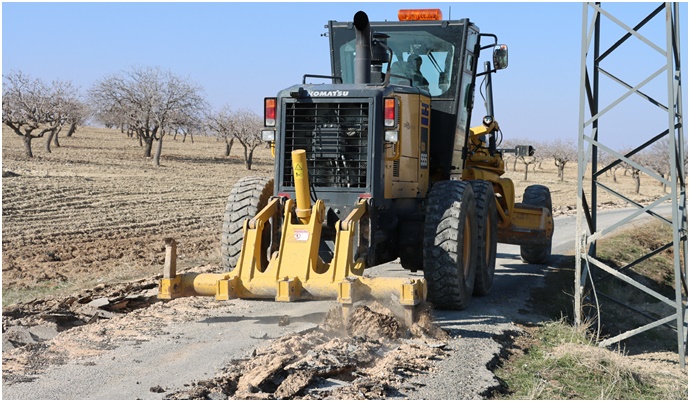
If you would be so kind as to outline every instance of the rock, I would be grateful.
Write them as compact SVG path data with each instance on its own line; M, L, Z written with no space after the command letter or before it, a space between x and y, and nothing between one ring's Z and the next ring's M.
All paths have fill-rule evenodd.
M304 390L309 384L311 382L314 375L311 371L297 371L288 375L288 376L279 386L274 393L274 397L277 399L290 399Z
M278 323L279 326L286 326L290 324L290 321L289 316L286 315L281 317Z
M97 308L100 308L106 306L110 304L110 302L108 298L99 298L91 301L86 305Z
M37 341L27 328L16 326L9 328L3 335L3 345L6 340L10 342L15 346L23 346L29 344L33 344L37 342Z
M150 392L157 393L161 393L165 392L165 389L158 385L157 385L150 388Z
M46 323L30 327L29 330L30 334L35 338L40 341L45 341L49 340L53 338L58 334L57 325L56 323Z
M211 400L227 400L228 398L229 397L225 394L221 392L212 392L208 394L207 398Z
M7 170L3 170L2 172L2 176L3 178L8 177L16 177L20 176L20 175L14 172Z
M4 336L3 335L2 344L2 351L5 352L15 348L14 344L13 344Z

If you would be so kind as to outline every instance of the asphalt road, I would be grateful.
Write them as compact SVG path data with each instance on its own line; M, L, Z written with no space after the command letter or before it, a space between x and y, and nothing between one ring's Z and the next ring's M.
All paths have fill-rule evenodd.
M267 301L234 300L213 305L201 320L166 325L159 335L145 342L124 342L98 356L49 367L33 381L3 386L2 399L161 399L166 394L151 392L151 387L159 386L169 392L196 381L213 377L220 368L230 360L248 357L254 349L282 335L311 328L321 321L324 315L336 303L325 301L278 303ZM438 363L434 373L417 377L414 382L423 385L406 396L412 399L481 399L486 389L499 384L487 366L501 347L492 337L518 331L515 322L540 322L543 318L533 314L526 305L531 289L543 282L544 266L525 264L519 260L519 246L499 245L496 275L491 295L475 299L465 311L435 311L435 321L453 336L448 345L453 355ZM554 257L573 253L575 236L575 216L556 217L552 253ZM410 275L392 262L367 272L377 275ZM600 228L610 220L620 220L621 211L600 212ZM278 319L287 314L290 318L290 326L277 326Z

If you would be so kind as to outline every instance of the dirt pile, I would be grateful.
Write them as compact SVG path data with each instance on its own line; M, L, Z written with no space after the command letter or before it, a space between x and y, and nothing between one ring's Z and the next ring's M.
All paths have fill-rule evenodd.
M63 364L71 359L95 356L124 342L144 342L161 333L161 329L167 322L192 320L204 315L205 307L215 301L208 299L179 299L165 303L157 300L158 277L144 279L128 283L105 285L101 284L62 298L52 297L11 305L3 308L2 319L3 354L2 369L3 381L7 384L30 381L51 365ZM212 266L196 267L195 271L208 271ZM167 313L174 309L174 314Z
M290 335L278 339L266 347L253 352L252 357L245 360L231 362L213 379L199 381L190 387L165 395L169 399L380 399L395 396L403 396L406 389L414 389L415 384L409 380L414 375L432 370L433 362L448 355L444 341L449 338L445 332L431 323L428 309L420 313L419 323L409 329L386 308L377 303L358 306L353 312L347 324L343 324L342 311L339 307L331 310L319 327L306 333Z

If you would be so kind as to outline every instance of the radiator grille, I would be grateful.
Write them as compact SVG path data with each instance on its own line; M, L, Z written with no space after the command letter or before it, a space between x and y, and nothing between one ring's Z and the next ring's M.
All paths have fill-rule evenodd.
M330 102L326 103L287 103L285 110L285 129L284 168L283 185L294 186L291 152L296 149L306 149L308 169L311 183L318 187L347 187L362 188L366 187L367 148L369 125L369 103L345 103Z

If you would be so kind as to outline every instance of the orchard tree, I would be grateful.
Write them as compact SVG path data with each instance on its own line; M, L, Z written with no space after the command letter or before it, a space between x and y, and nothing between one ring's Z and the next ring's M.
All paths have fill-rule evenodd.
M71 84L62 82L54 82L52 86L46 85L42 80L34 78L20 71L16 72L13 71L3 76L2 109L2 122L12 129L15 134L22 137L26 156L33 159L31 144L33 139L42 138L48 133L52 133L62 124L65 113L66 102L72 94L61 91L66 87L71 87Z
M670 140L668 136L666 136L655 142L649 149L648 162L651 169L652 169L663 178L670 179L671 166L669 162L669 154ZM661 181L660 183L663 187L664 194L667 190L667 186L665 182Z
M207 117L209 129L216 134L217 138L224 140L225 144L225 156L229 156L230 152L235 140L243 146L245 163L247 170L251 170L254 150L262 143L261 132L263 126L261 117L252 111L244 109L237 110L233 110L227 105Z
M253 162L253 151L262 143L261 130L263 127L263 122L261 117L253 111L243 109L233 113L234 131L234 136L243 147L244 151L245 165L247 170L250 170Z
M154 166L159 166L164 135L173 128L198 117L207 104L201 95L201 88L190 81L158 68L146 67L144 68L134 68L107 77L96 83L89 92L91 103L96 107L97 115L114 117L117 124L125 124L138 136L144 147L144 157L150 158L154 141L159 141L153 161Z
M535 164L539 162L539 158L537 156L533 155L521 155L517 156L517 158L524 166L524 180L526 181L528 180L528 176L529 166Z
M617 171L624 168L623 163L619 162L618 159L609 153L599 148L598 153L598 158L597 156L598 164L602 167L600 168L610 167L606 172L607 176L609 171L612 172L613 183L617 183Z
M234 114L230 106L226 105L220 109L212 113L207 116L207 124L210 131L214 133L217 138L224 140L225 148L224 156L229 157L235 139L234 118Z
M66 119L66 122L69 126L66 136L71 137L76 131L78 127L83 125L89 115L89 111L87 106L84 102L79 99L75 99L74 103L70 105L69 112Z
M575 143L571 140L564 140L559 138L546 144L542 153L544 156L553 158L554 164L557 168L560 181L564 181L564 170L567 163L576 160L578 151Z
M625 173L629 172L631 177L635 184L635 194L640 194L641 182L641 170L637 167L630 164L626 162L620 162L623 166ZM649 164L647 162L649 159L649 154L646 150L642 152L638 152L630 156L629 159L639 165L645 166ZM621 152L621 154L626 155L632 152L628 149Z
M51 151L51 143L57 147L60 147L58 137L64 126L68 127L67 136L71 136L76 129L77 124L81 124L85 118L85 107L79 98L78 90L73 86L71 82L63 81L53 81L50 93L51 102L54 106L55 111L53 117L58 124L57 126L47 133L45 148L49 154Z

